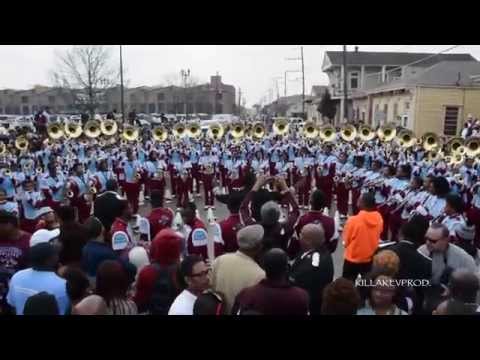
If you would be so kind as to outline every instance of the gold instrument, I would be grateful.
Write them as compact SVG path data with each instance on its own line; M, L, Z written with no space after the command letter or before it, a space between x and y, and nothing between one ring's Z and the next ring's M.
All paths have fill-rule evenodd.
M302 129L302 136L308 139L313 139L318 137L319 133L318 127L317 126L314 121L308 121L304 123Z
M1 142L0 145L0 155L4 155L6 153L7 149L7 147L5 143Z
M354 125L346 125L342 127L340 131L340 136L344 141L349 142L353 141L356 137L357 135L357 131Z
M64 136L64 132L60 123L52 123L47 126L47 133L50 139L57 140L63 137Z
M426 151L433 151L440 148L441 144L440 139L437 134L436 134L432 132L427 132L421 137L422 141L422 146L425 150Z
M168 134L166 130L163 126L158 126L153 129L152 134L153 139L158 142L163 142L167 139L168 135Z
M333 142L336 138L336 128L331 125L326 125L322 126L319 131L319 135L320 137L323 142Z
M396 134L396 126L392 124L388 124L383 126L377 131L377 135L382 142L389 142L393 140L395 138Z
M374 139L376 135L375 131L368 125L363 124L365 125L360 125L360 127L358 129L358 136L361 141L366 142L370 141Z
M464 139L460 137L454 137L450 139L447 144L447 149L448 153L456 153L458 148L461 146L464 146Z
M456 174L453 176L455 181L456 182L463 185L464 181L464 179L462 175L460 174Z
M41 167L37 167L36 169L36 173L37 175L41 175L43 173L43 169Z
M217 140L223 137L225 131L224 127L220 124L216 123L209 125L208 133L208 137L212 139Z
M429 152L427 156L427 163L431 163L442 160L444 158L442 153L440 152Z
M89 138L95 138L101 135L102 131L101 130L101 125L100 121L96 120L90 120L86 122L83 132Z
M261 139L265 136L266 132L265 128L263 124L259 122L255 122L252 129L252 134L253 138L260 140Z
M398 133L398 137L397 138L399 143L401 147L405 148L409 148L415 145L417 141L415 135L412 130L403 129Z
M273 130L276 136L277 135L283 136L288 134L289 130L289 124L287 119L285 118L277 118L274 123L273 126Z
M7 168L5 168L3 172L3 174L5 177L9 177L13 174L12 173L11 169Z
M456 154L452 155L450 160L448 164L448 165L453 166L458 165L462 163L463 163L464 159L464 155L460 154Z
M465 146L462 145L458 147L457 148L454 152L453 150L453 154L465 155L467 151L467 148Z
M234 123L236 124L233 124L230 132L234 139L238 140L239 139L244 136L245 132L245 129L243 124L239 123Z
M139 131L137 127L130 125L125 125L123 129L122 135L121 135L124 140L129 141L135 141L138 139L139 135Z
M471 138L467 139L464 145L466 149L465 154L469 157L475 157L479 155L480 155L480 138L478 137L469 137Z
M80 124L72 123L74 122L69 122L64 125L64 132L67 137L72 138L77 138L81 136L83 132L83 130Z
M191 138L196 138L200 137L201 133L201 129L199 124L196 122L195 122L187 125L187 135Z
M118 130L118 125L116 121L112 119L108 119L103 121L100 123L100 128L103 135L108 136L112 136L116 134Z
M29 143L25 136L20 136L16 138L15 142L15 146L18 150L22 151L26 151L28 149Z
M173 135L177 138L181 138L187 135L186 129L185 125L181 123L176 123L173 129Z

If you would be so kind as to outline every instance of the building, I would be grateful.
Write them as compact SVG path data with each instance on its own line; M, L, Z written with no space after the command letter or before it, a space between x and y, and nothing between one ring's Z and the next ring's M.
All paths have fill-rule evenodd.
M322 69L327 75L329 79L329 91L333 100L337 102L337 111L335 121L336 125L346 119L350 119L354 116L351 97L356 93L375 88L405 77L413 76L438 63L446 61L465 62L476 62L478 61L469 54L442 54L420 53L388 52L362 52L356 47L354 52L347 52L347 62L346 71L344 70L343 61L343 52L336 52L330 51L325 53ZM344 73L346 74L347 84L347 114L343 114L344 110L344 94L343 90L344 84Z
M329 87L326 86L312 86L310 97L310 99L306 101L306 106L307 120L311 120L319 123L323 123L322 119L322 115L318 111L318 107L321 101L323 96Z
M425 68L407 72L401 77L374 88L356 92L352 96L353 119L361 120L374 127L389 123L393 123L412 130L417 134L422 134L431 131L437 133L451 136L460 134L464 120L469 113L478 117L480 113L480 82L476 81L480 74L480 62L472 61L442 61Z
M285 97L280 97L275 101L269 104L264 107L263 112L269 115L274 116L298 117L302 116L303 107L302 106L303 97L300 93L300 95L293 95ZM308 101L311 101L312 97L313 96L305 95L305 110L307 110Z
M221 75L211 76L210 83L193 86L188 88L175 86L161 87L152 87L144 86L124 89L124 104L126 113L135 109L137 113L183 113L232 114L236 113L237 109L235 98L236 92L234 86L222 83ZM39 86L30 90L0 90L0 114L31 114L48 106L52 112L58 113L75 112L81 111L78 105L81 91L71 91L64 89ZM100 101L97 111L104 114L114 109L121 112L121 95L120 86L106 90L101 94Z

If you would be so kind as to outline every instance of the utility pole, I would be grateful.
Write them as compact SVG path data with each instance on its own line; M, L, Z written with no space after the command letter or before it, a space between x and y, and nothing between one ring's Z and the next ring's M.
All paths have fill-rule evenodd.
M190 75L190 69L184 70L182 68L181 73L182 79L184 83L185 93L185 104L184 108L185 112L185 120L187 120L188 116L187 96L187 84L188 78Z
M287 95L287 72L289 71L285 71L284 82L284 97L288 96Z
M306 120L305 111L305 77L304 66L304 62L303 45L301 48L301 53L302 71L302 115L304 119L305 120Z
M343 109L343 117L342 121L347 118L348 114L348 107L347 102L348 96L347 91L348 93L347 84L347 46L343 44L343 96L344 100Z
M240 118L241 115L241 101L242 93L241 88L239 88L239 92L238 107L238 114Z
M121 102L122 120L122 124L125 124L125 117L124 98L124 92L123 73L123 66L122 49L122 45L120 45L120 75L121 85L120 89L121 95Z

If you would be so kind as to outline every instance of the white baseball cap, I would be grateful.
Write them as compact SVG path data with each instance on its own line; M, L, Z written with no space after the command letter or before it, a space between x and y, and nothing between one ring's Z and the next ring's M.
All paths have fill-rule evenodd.
M32 247L41 243L47 243L58 237L60 234L60 229L48 230L44 229L40 229L33 233L33 234L30 239L30 247Z

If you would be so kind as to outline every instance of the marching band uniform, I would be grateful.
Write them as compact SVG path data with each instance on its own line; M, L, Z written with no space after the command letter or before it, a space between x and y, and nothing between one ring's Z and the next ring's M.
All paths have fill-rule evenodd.
M140 164L137 160L129 161L127 160L123 162L123 172L125 177L124 188L127 200L129 201L132 207L133 213L137 213L139 205L139 197L141 185L141 179L137 178L137 175L139 178L142 174Z
M134 239L131 228L125 220L121 218L117 217L113 223L110 230L112 245L112 249L118 253L123 260L128 260L128 254L131 249L135 246Z
M10 201L5 198L4 200L0 201L0 210L2 210L13 214L18 217L19 215L19 207L17 202L15 201Z
M187 240L187 253L190 255L198 255L203 257L203 259L208 259L208 235L206 227L204 223L199 219L195 218L192 224L184 224L184 233Z
M90 217L92 203L89 201L88 196L90 196L89 181L87 175L84 174L80 177L75 175L70 178L69 182L71 185L70 189L73 193L73 196L70 200L71 206L75 207L77 208L79 221L82 223Z
M49 173L45 173L40 178L39 185L45 199L44 205L49 207L56 211L64 200L65 192L64 193L65 185L65 176L61 173L56 173L54 177Z
M0 174L0 189L4 190L6 194L6 198L11 201L14 200L15 196L15 185L16 183L15 180L13 171L11 176L6 176L2 171Z
M205 210L208 207L214 207L214 201L213 186L215 174L214 168L212 164L207 163L202 165L201 172L201 179L203 183L205 199L204 197L205 206Z
M22 212L21 225L21 229L27 232L34 233L38 215L38 211L43 205L43 201L44 199L41 192L32 189L24 191L21 197Z
M320 156L317 167L315 167L315 181L317 188L321 189L325 196L325 203L326 207L331 208L332 199L333 195L333 186L334 182L333 179L335 176L336 171L336 167L337 157L331 154L329 155L324 154Z
M167 228L171 228L175 214L170 208L165 208L162 207L158 208L151 209L151 213L147 217L150 224L150 233L151 239L154 239L157 234L162 230Z
M352 202L352 211L355 216L359 211L357 204L359 198L361 194L361 188L363 183L364 175L366 170L362 167L356 167L352 172L352 180L350 185Z
M176 182L177 190L176 188L177 200L177 208L183 208L189 201L189 173L187 169L184 169L179 171L180 175L177 180Z
M348 162L343 163L339 161L336 166L336 178L334 182L334 190L336 194L337 205L337 209L341 216L345 217L348 215L349 203L348 205L349 195L349 189L346 188L346 185L344 180L346 175L354 170L354 166Z
M462 226L466 225L464 217L460 214L452 214L450 215L443 215L441 219L437 220L437 221L446 226L450 233L450 237L454 237L455 235L455 230Z

